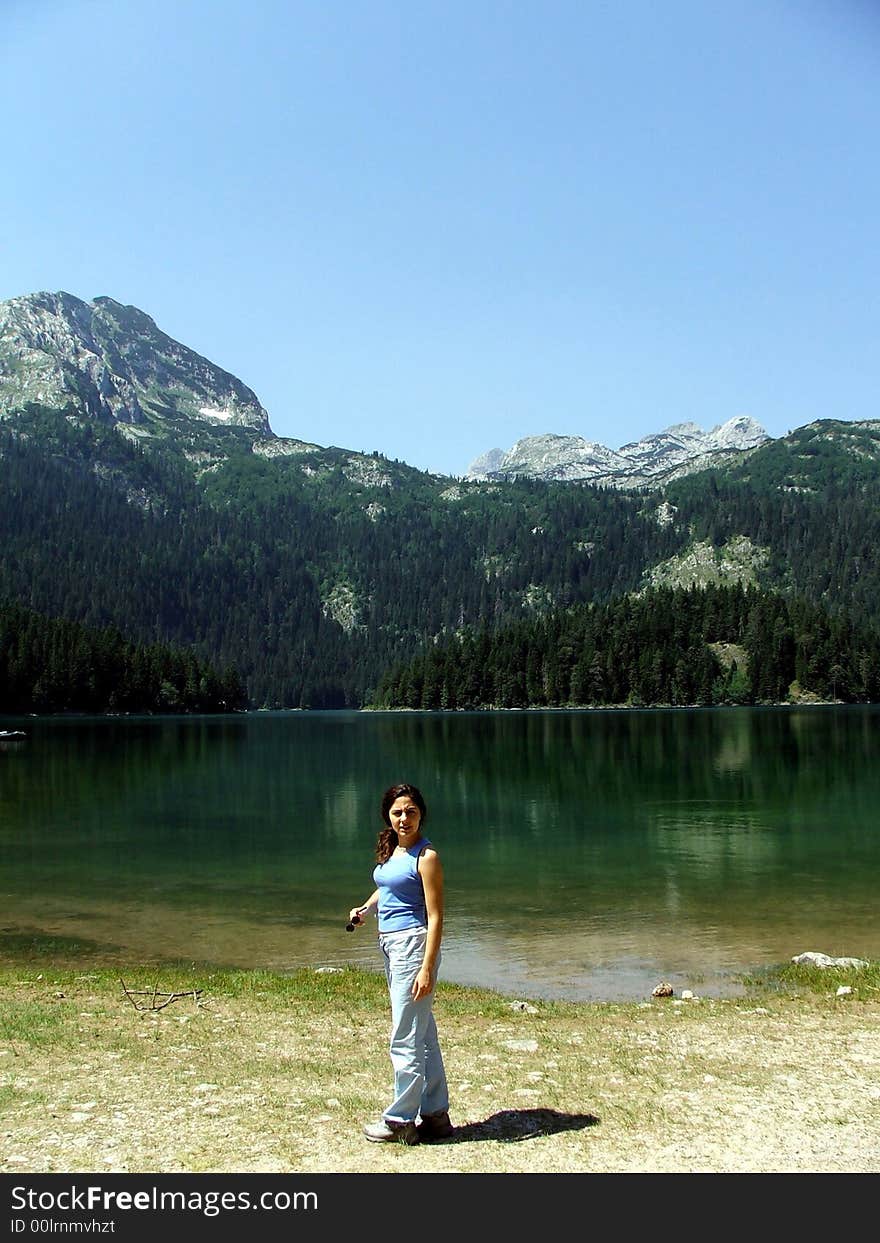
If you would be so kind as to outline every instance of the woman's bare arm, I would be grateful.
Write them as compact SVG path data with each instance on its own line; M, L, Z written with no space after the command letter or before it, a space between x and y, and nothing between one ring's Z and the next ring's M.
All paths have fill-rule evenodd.
M428 924L425 952L421 968L413 984L412 994L415 1001L431 993L433 980L442 937L444 910L443 869L437 852L431 848L426 848L419 857L418 866L424 889Z

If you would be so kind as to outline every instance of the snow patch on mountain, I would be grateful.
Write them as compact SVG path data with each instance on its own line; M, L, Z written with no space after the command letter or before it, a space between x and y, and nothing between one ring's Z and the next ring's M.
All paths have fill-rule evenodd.
M199 408L198 412L202 417L217 420L224 422L229 421L234 417L234 412L231 408L219 409L205 406Z

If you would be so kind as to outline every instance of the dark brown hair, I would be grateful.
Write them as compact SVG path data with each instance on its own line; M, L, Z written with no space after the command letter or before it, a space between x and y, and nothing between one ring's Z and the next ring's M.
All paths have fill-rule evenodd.
M396 800L402 796L410 798L420 811L420 827L427 818L427 808L425 800L420 790L410 783L398 783L388 788L383 795L381 801L381 818L385 826L379 833L376 845L376 859L379 864L386 862L390 857L398 843L397 834L391 826L390 809Z

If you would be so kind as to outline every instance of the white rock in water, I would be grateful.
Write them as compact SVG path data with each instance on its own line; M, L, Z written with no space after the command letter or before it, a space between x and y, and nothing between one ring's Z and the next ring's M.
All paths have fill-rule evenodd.
M791 961L796 964L810 964L822 969L831 967L862 968L870 965L868 961L852 957L839 957L835 958L818 952L806 952L793 957Z

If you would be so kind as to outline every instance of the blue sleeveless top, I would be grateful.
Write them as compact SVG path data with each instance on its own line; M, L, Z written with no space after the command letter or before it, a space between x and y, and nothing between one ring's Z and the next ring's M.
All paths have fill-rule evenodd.
M429 840L422 837L402 854L392 854L384 864L377 865L373 872L373 879L379 891L378 913L379 934L427 927L427 915L423 884L417 867L418 857L424 847L432 845Z

